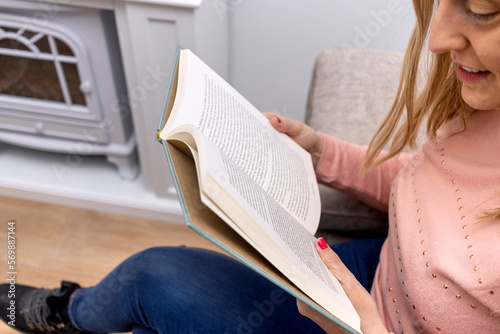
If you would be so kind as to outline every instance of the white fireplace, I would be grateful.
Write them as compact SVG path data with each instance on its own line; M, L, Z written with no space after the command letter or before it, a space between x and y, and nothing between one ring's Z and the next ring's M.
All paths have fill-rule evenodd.
M0 60L10 62L9 66L0 66L0 71L14 71L22 68L23 76L0 81L0 195L171 221L182 221L182 215L162 147L155 141L155 130L163 104L175 51L178 45L191 49L223 76L228 76L227 15L221 15L226 0L0 0Z
M0 141L35 149L81 155L105 155L108 161L116 165L120 176L127 180L135 179L138 173L136 146L126 88L113 11L105 10L59 6L57 15L43 20L36 16L40 4L32 3L12 2L9 8L5 8L0 15Z

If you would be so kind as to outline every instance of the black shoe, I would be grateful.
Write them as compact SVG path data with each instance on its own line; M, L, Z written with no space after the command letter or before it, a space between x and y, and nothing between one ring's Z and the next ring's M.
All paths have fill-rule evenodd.
M1 319L13 328L26 333L51 333L55 334L69 333L74 334L83 333L73 326L68 317L66 310L70 295L77 289L81 287L78 284L69 282L62 282L61 287L52 290L42 289L16 284L17 285L3 284L0 285L0 309L4 311L0 313Z

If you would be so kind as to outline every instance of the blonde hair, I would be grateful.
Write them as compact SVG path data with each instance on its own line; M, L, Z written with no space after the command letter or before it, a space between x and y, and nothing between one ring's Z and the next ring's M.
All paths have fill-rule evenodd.
M362 173L398 155L406 147L415 147L420 127L425 119L427 119L427 136L435 139L438 128L445 122L459 117L463 120L465 129L467 115L475 111L465 103L461 96L461 84L456 75L456 70L449 53L436 54L428 55L427 80L424 87L418 93L418 82L422 64L422 55L426 43L433 15L436 8L434 1L424 0L413 0L414 9L416 14L416 22L409 41L404 58L400 81L396 97L391 109L370 143L362 169ZM485 212L483 219L500 218L500 208ZM387 154L380 157L379 155L383 148L390 143Z

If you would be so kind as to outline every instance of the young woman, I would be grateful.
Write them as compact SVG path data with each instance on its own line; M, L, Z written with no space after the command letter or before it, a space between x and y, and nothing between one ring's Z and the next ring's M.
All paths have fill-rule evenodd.
M379 208L384 207L389 213L389 234L381 249L379 240L372 240L363 245L343 244L330 247L320 238L317 243L317 250L328 267L340 281L359 314L364 333L429 333L438 332L461 333L500 333L500 193L500 4L500 0L414 0L417 22L406 55L400 89L394 106L367 150L316 132L304 124L272 113L267 115L274 127L290 136L313 155L319 181L351 193ZM125 261L97 286L85 289L65 282L60 289L46 290L18 286L19 294L16 328L30 332L69 331L75 327L82 331L95 333L130 331L145 333L302 333L337 332L336 326L300 302L297 307L305 317L298 314L294 299L238 263L224 256L203 250L184 248L155 248L138 254ZM426 84L417 95L421 53L426 44L427 37L432 56ZM415 143L417 133L426 118L429 140L412 156L400 152L405 147ZM4 285L0 302L2 310L7 306ZM366 170L364 177L342 171ZM381 150L390 141L391 145L387 152ZM371 257L375 249L380 256Z

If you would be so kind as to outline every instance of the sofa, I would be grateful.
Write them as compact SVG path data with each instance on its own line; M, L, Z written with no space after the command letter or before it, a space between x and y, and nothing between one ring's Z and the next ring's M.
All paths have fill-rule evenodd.
M367 145L383 120L392 105L398 86L403 55L399 53L350 47L333 47L323 51L317 56L314 67L306 106L305 122L316 130L356 144ZM333 189L320 185L322 208L321 220L317 236L323 236L329 244L358 238L383 237L387 234L387 214L372 208L358 200Z

